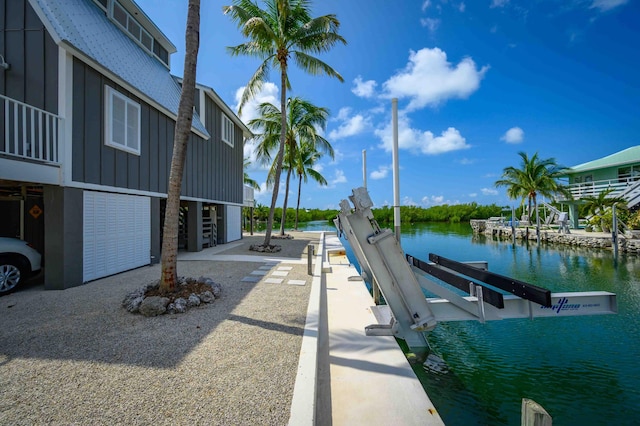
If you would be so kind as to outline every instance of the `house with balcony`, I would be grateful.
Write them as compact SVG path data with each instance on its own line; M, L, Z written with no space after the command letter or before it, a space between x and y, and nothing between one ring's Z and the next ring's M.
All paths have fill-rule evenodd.
M585 197L596 197L605 190L612 190L610 196L623 197L630 209L637 209L640 205L640 146L634 146L599 159L571 167L566 175L568 186L572 196L572 200L561 199L557 200L570 206L570 219L573 227L578 228L578 206Z
M162 224L180 93L180 80L170 74L170 60L176 48L133 0L0 0L0 66L0 236L15 236L31 241L44 254L44 280L46 289L62 289L160 260ZM246 201L243 180L243 144L252 133L209 86L197 85L195 107L182 186L184 244L188 250L199 250L208 245L241 239L241 210Z

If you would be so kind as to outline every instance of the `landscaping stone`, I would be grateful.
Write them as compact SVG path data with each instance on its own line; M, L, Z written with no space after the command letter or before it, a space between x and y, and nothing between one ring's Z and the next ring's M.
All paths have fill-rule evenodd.
M150 297L146 297L142 302L139 307L139 312L143 315L149 317L157 316L162 314L166 312L169 299L165 297L154 296Z

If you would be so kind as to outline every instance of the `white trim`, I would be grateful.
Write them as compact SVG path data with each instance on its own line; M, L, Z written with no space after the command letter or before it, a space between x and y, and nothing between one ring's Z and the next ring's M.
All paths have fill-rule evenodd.
M62 167L59 165L37 163L21 160L15 160L8 158L0 157L0 179L56 185L61 185L62 181Z
M204 91L214 102L217 105L232 119L237 126L241 128L244 138L250 138L254 136L250 129L247 126L237 115L220 97L213 88L199 83L195 83L197 88ZM176 77L179 81L183 80L180 78Z
M104 89L105 97L104 101L105 109L104 115L105 135L105 145L137 155L141 155L141 109L140 104L134 101L110 86L105 85ZM114 102L116 98L124 103L124 121L123 126L124 142L120 143L113 140L113 136L112 132L114 124L113 120ZM129 122L129 108L135 108L135 116L137 132L135 143L136 147L131 146L134 141L129 140L128 126Z
M221 110L221 140L231 147L234 148L235 129L235 125L233 121Z
M62 162L60 183L63 185L72 179L73 129L73 59L72 55L59 45L58 50L58 114L62 120L62 124L58 129L58 159Z
M202 124L206 129L206 113L205 115L206 107L206 100L204 91L200 88L198 88L200 96L199 97L199 111L198 115Z
M64 186L82 189L125 194L147 196L159 198L167 198L167 194L165 193L132 189L118 187L103 185L73 181ZM242 203L235 203L213 199L206 199L202 198L181 196L180 199L186 201L199 201L211 204L230 205L243 207Z

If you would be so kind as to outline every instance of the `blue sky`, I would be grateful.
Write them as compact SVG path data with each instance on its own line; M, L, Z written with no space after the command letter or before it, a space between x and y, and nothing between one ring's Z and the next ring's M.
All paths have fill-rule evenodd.
M391 140L391 98L399 99L400 189L401 204L424 206L476 202L482 204L517 205L493 185L505 167L519 165L518 151L556 159L560 165L573 166L640 144L640 24L640 7L637 0L316 0L312 5L312 16L334 13L341 22L340 33L348 42L319 57L343 75L344 83L327 77L311 77L292 67L290 74L292 89L288 96L300 96L332 111L324 134L336 151L336 160L324 159L317 166L330 185L322 188L312 181L303 185L301 206L309 208L333 208L363 182L362 149L367 153L367 185L376 206L393 203ZM222 6L231 2L201 1L201 37L197 81L212 87L234 109L237 105L240 92L260 63L257 59L230 56L225 48L245 41L229 17L222 14ZM187 0L135 0L179 49L172 57L172 73L182 75ZM255 101L279 104L279 85L269 82ZM264 186L266 172L255 165L249 174ZM256 194L257 202L270 205L271 192L267 190ZM252 104L243 108L243 121L256 116ZM279 72L273 69L270 81L279 83ZM293 185L290 201L294 205L297 185Z

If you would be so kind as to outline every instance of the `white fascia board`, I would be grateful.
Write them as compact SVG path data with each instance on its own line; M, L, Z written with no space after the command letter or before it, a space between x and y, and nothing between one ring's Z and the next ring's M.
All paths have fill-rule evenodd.
M73 132L73 59L72 55L59 45L58 50L58 113L62 120L62 124L58 129L58 159L62 159L61 178L61 186L72 180L72 162Z
M64 186L88 190L117 193L133 195L147 196L166 199L168 194L160 192L140 190L119 187L73 181ZM186 201L198 201L213 204L236 206L242 207L242 203L233 203L225 201L195 197L191 197L181 196L180 199ZM0 168L2 165L2 160L0 157ZM45 183L52 183L50 182L42 182Z
M207 94L225 113L232 121L242 129L243 135L246 139L253 137L254 135L251 131L242 120L238 117L236 113L232 111L230 107L221 99L214 89L208 86L196 82L196 88ZM182 78L176 77L178 81L182 82Z
M38 4L36 0L28 0L29 4L36 13L36 14L45 27L45 28L56 44L60 44L62 40L57 32L55 32L50 22L45 15Z
M60 165L47 164L28 161L20 159L15 159L0 157L0 179L23 182L29 182L41 184L61 185L62 179L62 173Z
M177 115L172 112L134 87L126 81L103 66L70 44L65 41L62 41L59 46L70 52L74 56L91 66L107 77L128 90L136 96L177 122ZM192 125L191 131L206 140L210 140L210 136L203 133L194 127Z

